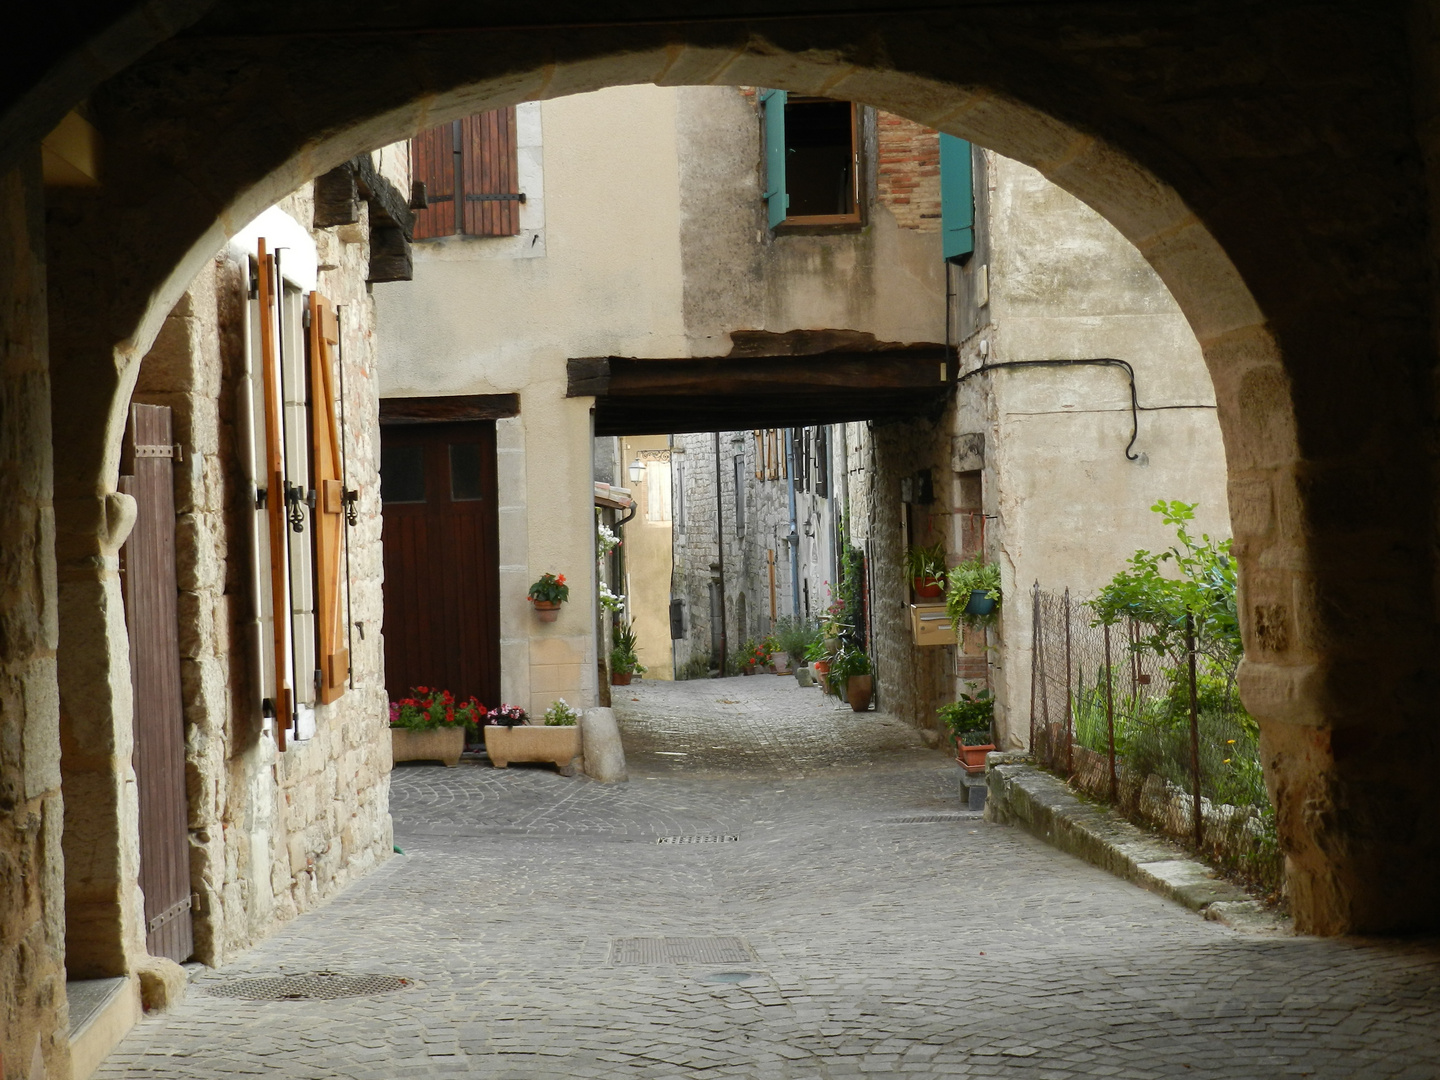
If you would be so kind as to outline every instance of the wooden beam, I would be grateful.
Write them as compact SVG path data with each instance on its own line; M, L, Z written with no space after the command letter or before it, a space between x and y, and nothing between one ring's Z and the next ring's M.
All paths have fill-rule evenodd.
M380 403L380 423L385 424L413 424L458 422L507 418L519 415L521 402L517 393L506 394L445 396L437 397L381 398Z
M372 219L370 231L369 262L367 281L374 284L398 281L408 281L413 279L413 262L411 244L401 227L391 224L379 224Z
M884 423L937 417L944 409L950 394L943 388L818 391L809 395L721 395L622 397L597 397L595 407L595 432L596 436L665 434L791 427L861 421Z
M566 397L602 397L609 393L610 377L610 357L592 357L586 358L570 359L567 363L567 390Z

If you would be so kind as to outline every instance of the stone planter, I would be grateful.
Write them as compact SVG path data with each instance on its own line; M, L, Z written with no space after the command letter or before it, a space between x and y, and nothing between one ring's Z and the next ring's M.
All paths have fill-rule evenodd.
M555 622L558 618L561 606L559 602L554 601L532 600L536 616L541 622Z
M488 724L484 729L487 754L495 767L503 768L512 762L552 762L559 768L569 766L582 752L581 732L578 725L564 726L523 725L510 728Z
M791 661L788 653L781 651L777 651L771 655L771 666L775 674L780 675L787 675L791 673Z
M868 711L873 693L873 675L866 674L862 675L849 676L846 681L846 698L854 712Z
M798 684L801 687L807 688L815 685L811 668L807 666L803 666L796 669L794 673Z
M448 767L456 767L465 744L465 729L461 724L448 728L439 728L427 730L417 730L395 727L390 728L392 744L392 760L396 762L416 760L425 761L439 761Z

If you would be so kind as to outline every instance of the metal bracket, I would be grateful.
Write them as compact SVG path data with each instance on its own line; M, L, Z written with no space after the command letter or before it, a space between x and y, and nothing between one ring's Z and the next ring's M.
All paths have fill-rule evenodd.
M304 532L304 511L301 507L310 501L306 499L304 489L297 485L287 485L285 495L287 505L289 509L288 519L293 531L299 533Z
M267 508L268 504L268 489L256 487L255 491L254 504L256 510L262 510Z
M354 527L358 525L358 514L357 510L358 498L358 489L348 489L343 492L342 501L345 508L346 520L349 526Z
M527 197L525 193L488 193L484 194L468 194L464 196L465 201L490 202L517 201L521 203L527 203Z

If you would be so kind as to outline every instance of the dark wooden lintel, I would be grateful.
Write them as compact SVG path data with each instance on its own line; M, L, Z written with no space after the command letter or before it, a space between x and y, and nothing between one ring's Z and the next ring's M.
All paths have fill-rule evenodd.
M519 415L520 407L519 394L504 394L440 396L436 397L384 398L380 400L380 423L385 424L411 424L438 423L501 419Z
M602 397L608 394L610 379L610 357L592 357L570 359L567 363L567 397Z
M569 396L623 397L671 395L679 396L745 394L809 396L822 388L860 390L941 388L946 385L944 350L927 352L842 354L798 357L665 359L661 360L609 357L602 367L598 361L571 362Z

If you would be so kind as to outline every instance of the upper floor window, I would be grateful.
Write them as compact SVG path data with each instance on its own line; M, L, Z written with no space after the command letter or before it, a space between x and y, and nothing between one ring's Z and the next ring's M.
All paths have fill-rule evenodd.
M525 194L519 191L516 109L511 107L464 118L417 134L411 141L412 179L425 184L427 208L416 212L415 240L455 235L488 236L512 236L520 234L520 203L525 202Z
M857 225L861 223L858 108L852 103L821 98L793 96L782 90L762 90L759 95L764 112L766 179L765 190L769 227L802 225Z

